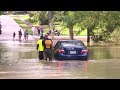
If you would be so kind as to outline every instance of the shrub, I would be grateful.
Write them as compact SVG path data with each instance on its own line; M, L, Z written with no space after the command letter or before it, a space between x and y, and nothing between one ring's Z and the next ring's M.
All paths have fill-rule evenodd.
M109 41L110 41L116 44L120 44L120 28L116 28L111 34L110 37Z

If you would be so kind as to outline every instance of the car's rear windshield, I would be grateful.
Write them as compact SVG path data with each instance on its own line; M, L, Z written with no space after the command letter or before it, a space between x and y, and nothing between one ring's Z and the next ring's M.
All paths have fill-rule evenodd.
M62 41L61 44L63 46L85 46L83 42L79 41Z

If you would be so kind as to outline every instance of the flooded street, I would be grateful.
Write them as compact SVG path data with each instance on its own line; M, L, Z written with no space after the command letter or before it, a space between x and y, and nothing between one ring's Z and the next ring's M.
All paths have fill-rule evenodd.
M120 77L120 46L110 46L112 45L104 46L91 46L87 49L89 49L89 60L87 61L71 60L73 61L67 60L59 61L55 60L51 61L43 61L45 60L40 61L38 60L38 56L36 48L36 39L35 41L31 34L31 38L29 35L29 41L27 42L12 41L12 34L15 30L17 34L17 39L18 37L18 31L21 27L10 17L6 15L2 15L0 18L0 19L2 26L2 33L0 36L0 79L119 79ZM70 37L68 37L58 36L56 40L53 41L54 45L56 43L58 39L60 39L64 38L65 39ZM78 39L85 39L85 37L81 37Z
M38 59L38 55L36 49L36 42L27 42L9 41L0 41L0 79L116 79L120 78L120 54L119 56L120 51L120 47L114 46L109 47L107 46L93 46L89 47L89 60L87 61L72 60L71 62L70 60L64 61L66 60L60 61L55 60L51 61L43 61L45 60L39 61Z

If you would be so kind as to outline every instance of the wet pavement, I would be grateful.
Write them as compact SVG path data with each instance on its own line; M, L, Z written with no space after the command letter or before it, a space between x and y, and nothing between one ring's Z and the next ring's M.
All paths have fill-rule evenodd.
M120 58L119 54L120 50L120 47L114 47L116 46L110 47L105 47L99 46L89 47L89 59L88 61L70 60L56 61L58 60L48 61L43 61L45 60L39 61L38 59L38 55L36 49L36 42L26 42L8 41L0 41L0 79L119 79L120 77Z

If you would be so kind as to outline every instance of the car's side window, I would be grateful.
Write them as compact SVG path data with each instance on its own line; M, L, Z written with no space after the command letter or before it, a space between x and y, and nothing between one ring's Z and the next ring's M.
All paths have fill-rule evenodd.
M56 44L54 49L56 50L59 46L59 40Z

